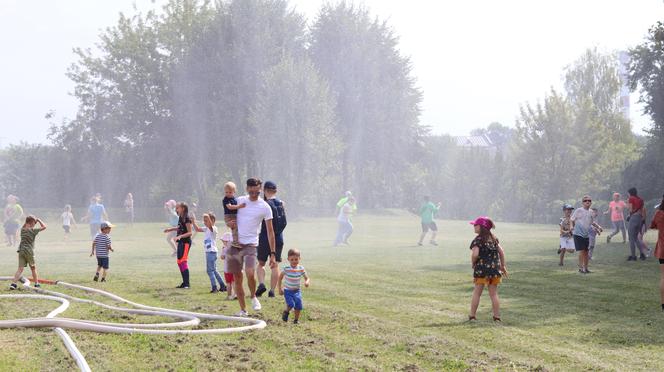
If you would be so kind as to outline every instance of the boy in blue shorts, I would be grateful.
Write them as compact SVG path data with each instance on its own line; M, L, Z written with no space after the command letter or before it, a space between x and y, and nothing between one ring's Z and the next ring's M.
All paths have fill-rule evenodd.
M300 287L301 278L304 277L305 281L304 283L305 287L309 287L310 283L310 279L307 274L303 266L299 265L300 259L300 251L296 249L290 249L288 252L288 260L290 264L284 267L280 274L278 282L278 288L280 295L284 295L286 307L282 315L282 321L287 322L289 317L290 311L294 309L294 324L298 324L301 310L303 310L302 297ZM285 283L282 288L282 282L285 277Z
M101 282L105 282L109 267L109 253L114 251L111 246L111 240L109 236L111 229L114 225L107 221L100 223L101 233L97 234L93 242L90 257L96 255L97 259L97 270L93 279L96 283L99 279L100 272L103 268L103 272Z

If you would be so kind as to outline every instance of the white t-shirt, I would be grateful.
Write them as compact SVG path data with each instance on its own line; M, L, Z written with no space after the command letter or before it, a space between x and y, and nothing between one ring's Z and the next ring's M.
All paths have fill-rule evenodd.
M258 245L261 222L271 220L273 217L272 211L268 204L261 198L255 201L251 201L248 196L242 196L236 199L238 205L245 203L247 207L238 209L237 217L238 235L239 244L245 244Z
M70 226L73 218L73 214L70 212L63 212L61 216L63 222L63 226Z
M593 211L582 207L575 210L571 216L571 220L575 222L573 234L584 238L588 238L590 233L591 226L594 220L592 215Z
M204 243L205 251L206 253L211 252L218 252L218 250L216 244L216 239L218 230L216 226L213 226L211 230L206 227L208 226L203 226L204 234Z

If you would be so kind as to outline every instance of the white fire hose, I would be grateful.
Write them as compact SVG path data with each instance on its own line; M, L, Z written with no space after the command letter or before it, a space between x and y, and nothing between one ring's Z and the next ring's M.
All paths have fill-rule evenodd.
M42 294L16 294L0 295L0 299L15 298L43 299L61 302L60 306L44 317L0 321L0 328L53 328L60 337L81 371L90 371L87 361L63 328L106 333L174 334L221 334L242 332L265 328L267 323L258 319L228 316L184 311L148 306L130 301L111 293L98 289L57 281L53 282L47 281L42 282L102 295L115 301L125 303L138 309L119 307L43 289L30 287L30 282L25 278L22 283L22 287ZM182 320L177 322L148 324L126 324L91 321L56 317L69 307L70 301L93 304L111 310L141 315L159 316L176 318ZM194 327L199 325L201 319L241 322L249 325L237 327L202 329L172 329L179 327ZM13 280L13 277L0 277L0 280Z

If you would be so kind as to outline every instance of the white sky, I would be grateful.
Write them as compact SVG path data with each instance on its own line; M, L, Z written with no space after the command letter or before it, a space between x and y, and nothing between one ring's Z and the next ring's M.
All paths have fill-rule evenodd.
M422 123L431 126L436 133L465 134L472 129L497 121L512 126L521 103L540 99L551 86L560 86L562 70L588 47L596 46L605 51L627 48L641 42L649 27L664 16L664 2L660 0L566 0L546 1L518 0L433 1L423 0L365 0L356 2L365 5L381 19L387 19L401 39L401 51L412 58L414 73L424 93ZM63 75L74 59L72 47L93 47L101 30L115 24L119 12L133 13L134 3L141 9L161 7L162 1L132 0L0 0L0 44L3 48L3 56L0 60L0 146L21 141L45 143L48 126L45 113L54 109L58 118L75 116L77 103L70 95L74 85ZM312 19L325 0L291 0L292 5ZM633 95L632 118L637 133L649 122L634 104L639 96Z

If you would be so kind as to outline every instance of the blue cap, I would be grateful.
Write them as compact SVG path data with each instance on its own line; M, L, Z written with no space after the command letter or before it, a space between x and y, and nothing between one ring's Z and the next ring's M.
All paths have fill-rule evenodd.
M264 185L264 189L275 190L277 190L277 186L275 182L271 181L266 181Z

